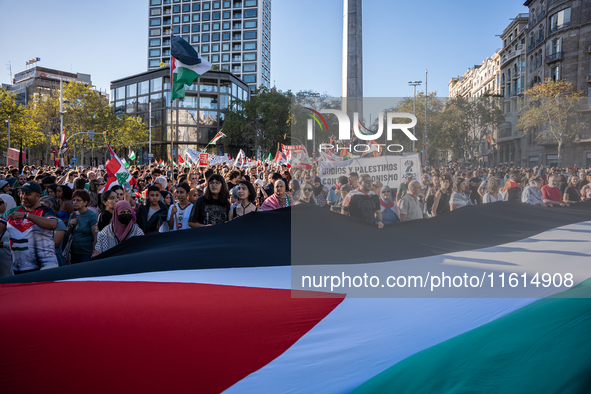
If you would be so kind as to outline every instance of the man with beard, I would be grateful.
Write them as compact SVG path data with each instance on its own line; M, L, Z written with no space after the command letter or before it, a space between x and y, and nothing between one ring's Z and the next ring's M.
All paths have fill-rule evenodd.
M376 194L371 191L372 182L369 174L362 174L359 179L359 188L350 192L345 199L343 203L342 213L362 220L368 223L375 224L376 222L379 229L383 228L382 216L379 198Z

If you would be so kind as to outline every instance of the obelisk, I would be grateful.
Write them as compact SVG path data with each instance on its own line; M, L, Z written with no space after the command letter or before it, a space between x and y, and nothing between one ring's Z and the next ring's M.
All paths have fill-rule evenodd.
M350 120L353 124L353 112L359 112L359 121L363 122L363 71L362 48L362 0L344 0L343 38L342 77L342 88L343 106L342 110L346 110Z

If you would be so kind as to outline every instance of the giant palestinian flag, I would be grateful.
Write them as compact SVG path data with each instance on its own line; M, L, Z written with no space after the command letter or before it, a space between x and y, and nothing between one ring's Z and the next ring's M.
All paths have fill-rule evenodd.
M463 208L431 219L389 225L381 229L314 206L300 205L275 211L248 214L223 225L132 238L86 263L0 279L0 337L5 338L0 349L0 379L3 393L59 392L64 393L144 392L251 393L445 393L452 392L539 393L587 393L591 385L591 273L591 201L560 209L501 202ZM318 262L344 272L375 272L382 268L398 279L423 267L432 273L462 268L471 277L495 277L510 270L533 277L534 272L575 273L569 287L541 286L537 297L510 296L509 283L485 289L464 286L462 296L435 292L432 296L365 298L352 289L318 287L294 290L294 274ZM225 249L231 238L232 250Z

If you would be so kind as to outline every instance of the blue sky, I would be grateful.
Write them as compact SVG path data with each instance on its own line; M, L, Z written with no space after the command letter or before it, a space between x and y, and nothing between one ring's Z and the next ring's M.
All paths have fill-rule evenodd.
M400 97L413 95L409 80L425 80L425 69L429 69L429 91L437 91L439 96L448 95L447 83L451 77L463 74L470 67L479 63L502 45L498 35L518 13L527 12L522 0L497 0L493 2L466 0L442 0L405 1L365 0L363 8L364 97ZM4 17L0 29L0 82L10 83L7 65L11 61L13 74L23 70L27 60L38 57L42 59L38 66L91 74L93 83L97 88L108 89L110 81L146 71L148 0L106 0L99 2L64 0L28 0L14 1L0 0L0 14ZM334 96L341 95L342 19L343 0L272 0L271 79L280 90L312 90Z

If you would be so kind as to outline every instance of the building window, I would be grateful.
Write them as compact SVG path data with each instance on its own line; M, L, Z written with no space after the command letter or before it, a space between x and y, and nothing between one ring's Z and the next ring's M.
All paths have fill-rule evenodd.
M219 44L212 44L211 51L214 52L219 52Z
M210 8L210 3L203 3L203 10L209 10Z
M243 72L255 72L256 70L256 64L244 64L243 67Z
M225 30L231 29L229 28L231 27L230 22L223 22L222 27Z
M210 29L210 25L209 23L205 23L203 24L202 25L202 31L209 31Z
M150 26L160 26L161 24L161 19L159 18L153 18L151 19L150 20Z
M257 10L255 9L248 9L250 10L245 10L244 14L245 18L254 17L258 16L257 15Z
M247 7L252 7L257 5L257 1L255 0L245 0L245 2L244 6Z
M213 33L212 36L212 41L220 41L220 34L218 33Z
M230 60L230 55L228 54L222 54L222 61L225 62L229 62Z
M159 57L160 55L160 49L150 49L149 52L149 56L152 57Z
M190 22L190 15L183 15L182 17L182 21L183 23L187 23Z
M239 43L233 43L232 46L232 50L235 51L241 51L241 44Z
M161 0L150 0L150 5L153 6L161 5L162 4Z
M189 4L185 4L187 5L183 5L182 8L183 13L186 13L190 12L191 5Z
M560 68L561 68L560 65L557 66L551 69L551 79L554 81L559 81L561 77Z
M202 16L202 20L205 21L209 21L210 19L210 13L203 13Z
M200 14L193 14L193 22L199 22L200 20Z
M158 39L150 39L149 44L150 47L160 46L161 41L158 37Z
M226 32L224 33L222 33L222 40L230 40L230 33Z
M257 43L255 42L246 42L248 43L244 43L244 50L256 50L257 46Z
M215 54L213 55L212 56L212 60L210 61L215 62L219 62L219 55Z
M209 45L202 45L202 53L208 53L209 51Z
M199 43L199 35L193 35L191 39L191 42L194 43Z
M162 89L162 78L158 77L150 80L150 91L153 92L161 91Z
M253 20L249 21L245 21L244 23L244 27L245 29L252 28L256 28L257 26L257 22L256 20Z
M173 13L180 13L180 6L176 5L177 6L173 6Z
M192 31L195 33L200 31L200 25L196 24L192 26Z
M150 16L160 16L162 11L161 8L151 8L150 11Z
M212 30L220 30L220 23L216 22L217 23L213 23L212 26Z
M174 26L173 29L173 34L180 34L180 27L178 26Z
M222 51L229 51L230 49L230 45L229 43L225 43L223 44L222 45Z
M232 37L233 40L241 40L241 33L239 32L233 32Z
M238 22L234 22L233 25L233 29L240 29L242 28L242 24L239 20Z
M212 8L215 9L220 9L221 3L220 5L220 1L216 1L212 3Z
M183 25L182 28L182 33L189 33L190 31L190 26L188 25Z
M223 65L221 67L222 72L223 71L228 71L230 70L230 66L227 64Z
M229 11L224 11L222 15L223 19L230 19L231 17L231 12Z
M173 17L173 24L179 24L180 22L180 16L178 15L174 16Z
M256 61L256 53L245 53L243 56L243 60L246 61Z
M242 16L242 12L240 11L234 11L233 14L233 18L236 19L240 19Z
M149 60L149 67L159 67L159 60L157 59L153 59Z
M225 0L227 1L223 1L223 8L231 8L231 1Z
M244 39L256 39L257 37L257 32L255 31L246 31L248 32L244 32Z
M212 15L212 19L215 20L220 20L220 16L221 16L220 12L213 12Z
M202 42L209 42L210 38L210 35L208 34L203 34L202 37Z
M243 75L243 81L247 83L256 83L256 75Z
M559 29L570 26L571 18L571 8L567 8L558 12L550 17L549 34Z
M200 4L198 3L194 3L192 9L193 7L193 12L195 12L200 11Z
M150 36L160 36L160 28L156 28L154 29L150 29Z

